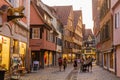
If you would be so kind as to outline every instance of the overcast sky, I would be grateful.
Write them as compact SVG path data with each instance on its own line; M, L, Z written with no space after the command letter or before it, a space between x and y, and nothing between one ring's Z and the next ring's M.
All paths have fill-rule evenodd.
M92 0L43 0L41 1L50 6L56 6L69 5L73 5L73 9L76 10L82 10L83 16L83 22L86 26L86 28L91 28L92 30L93 26L92 15Z

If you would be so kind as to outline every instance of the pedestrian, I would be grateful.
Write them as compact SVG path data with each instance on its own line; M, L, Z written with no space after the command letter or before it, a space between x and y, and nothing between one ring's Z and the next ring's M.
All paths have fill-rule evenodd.
M62 65L62 57L59 57L58 59L59 71L61 71Z
M77 70L77 59L75 57L73 65L75 70L76 68Z
M80 60L80 72L84 71L83 70L83 67L84 59L83 56Z
M91 68L91 73L92 71L92 65L93 59L90 55L88 59L89 61L88 70L89 68L90 66Z
M64 72L67 66L67 61L66 56L63 60L63 68Z
M77 59L78 67L80 66L80 58Z

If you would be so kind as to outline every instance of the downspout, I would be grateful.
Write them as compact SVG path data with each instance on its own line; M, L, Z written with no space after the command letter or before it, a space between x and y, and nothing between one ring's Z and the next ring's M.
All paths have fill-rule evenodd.
M117 58L116 51L116 47L114 45L113 48L115 56L115 75L117 75Z

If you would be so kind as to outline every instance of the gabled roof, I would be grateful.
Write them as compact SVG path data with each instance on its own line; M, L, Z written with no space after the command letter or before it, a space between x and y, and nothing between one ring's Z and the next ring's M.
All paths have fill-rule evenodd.
M81 16L81 10L75 10L77 11L73 11L74 15L74 27L76 27L80 16Z
M36 12L42 20L44 23L43 14L45 12L41 11L40 12L41 9L39 7L39 11L37 5L36 7L36 2L35 1L31 1L31 4ZM31 11L31 13L32 13L32 12ZM33 17L33 16L32 15L32 17Z
M43 22L44 23L40 25L45 25L48 29L52 29L53 26L51 25L52 26L48 25L48 24L44 19L44 13L45 13L50 17L51 17L42 7L37 5L37 1L36 0L32 0L31 3L33 6L35 10L36 10L40 17Z
M90 35L93 39L94 37L94 36L91 29L85 29L85 34L84 39L87 40Z
M70 6L53 6L53 7L55 10L58 17L64 26L65 25L67 24L68 17L72 8L71 4Z

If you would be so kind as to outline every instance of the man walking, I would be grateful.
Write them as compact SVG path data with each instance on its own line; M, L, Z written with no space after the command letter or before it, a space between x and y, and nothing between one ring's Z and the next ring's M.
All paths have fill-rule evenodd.
M62 58L60 56L58 59L59 71L61 71L62 65Z

